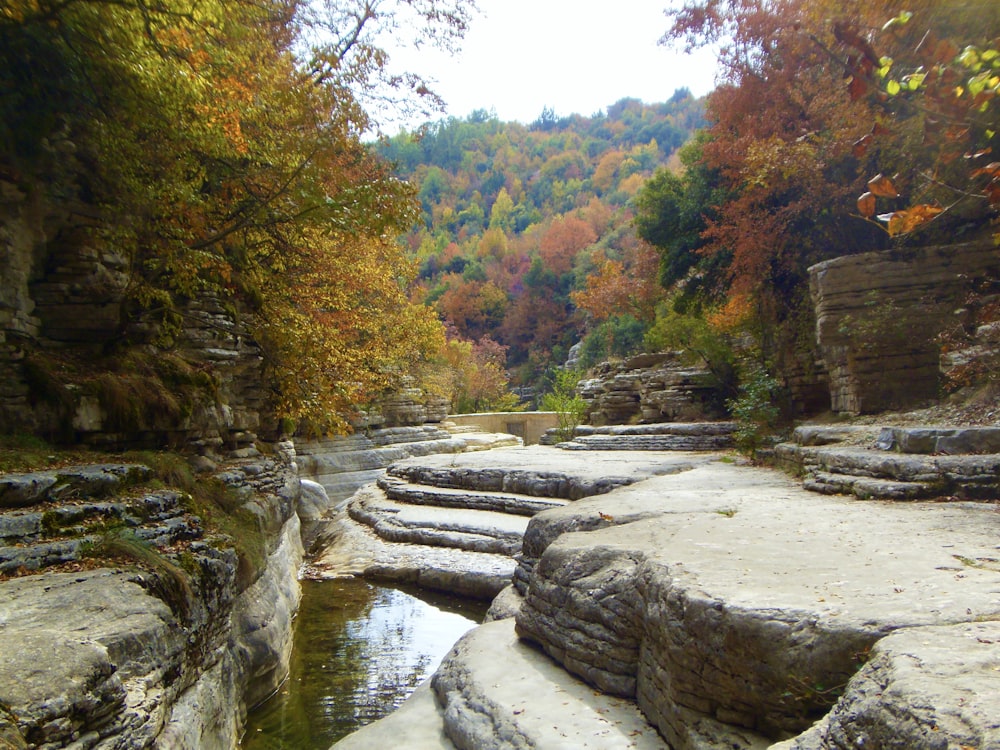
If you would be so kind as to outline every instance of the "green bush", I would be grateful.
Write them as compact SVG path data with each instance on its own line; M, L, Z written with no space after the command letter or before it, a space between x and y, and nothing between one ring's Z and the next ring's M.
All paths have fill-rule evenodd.
M576 387L583 373L576 370L567 370L561 369L554 371L552 389L542 397L540 406L543 411L552 411L558 414L558 427L557 434L560 441L564 442L572 439L578 426L586 421L588 414L588 404L576 391Z
M753 367L745 375L739 389L739 395L726 403L738 426L734 433L734 438L738 450L753 457L767 439L776 429L781 412L779 407L780 383L761 367Z
M623 315L609 318L586 335L582 341L580 356L580 367L585 370L603 361L614 358L624 358L642 351L646 327L632 315Z

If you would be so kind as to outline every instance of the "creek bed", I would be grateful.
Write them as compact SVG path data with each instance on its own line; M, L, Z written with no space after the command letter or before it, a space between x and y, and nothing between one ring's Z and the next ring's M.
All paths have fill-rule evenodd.
M353 578L323 581L302 581L302 600L294 628L294 644L288 681L266 702L249 713L242 750L328 750L331 744L357 729L384 716L400 705L424 679L430 676L457 639L481 621L489 604L421 590L401 590Z

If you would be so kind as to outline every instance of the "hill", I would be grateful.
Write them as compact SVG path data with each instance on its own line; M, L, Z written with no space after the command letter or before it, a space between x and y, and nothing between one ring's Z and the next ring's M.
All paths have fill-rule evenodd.
M705 124L703 102L680 88L664 103L647 104L635 99L621 99L598 115L557 118L548 110L529 126L503 122L481 110L464 119L450 118L378 143L378 152L395 165L396 175L417 187L421 210L420 221L406 237L407 250L420 266L412 297L436 308L455 339L471 342L475 351L503 349L512 385L536 385L553 366L565 363L571 346L594 328L586 292L602 273L619 276L642 267L646 272L634 274L643 291L617 344L641 338L642 324L652 318L652 300L657 295L654 252L638 240L632 226L634 197L648 179L672 160L677 149Z

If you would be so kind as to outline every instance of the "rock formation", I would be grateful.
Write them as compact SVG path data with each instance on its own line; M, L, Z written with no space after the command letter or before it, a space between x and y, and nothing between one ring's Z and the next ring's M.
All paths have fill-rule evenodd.
M595 368L590 377L579 384L578 392L588 403L589 423L597 426L639 423L686 422L724 417L720 395L712 375L708 370L683 364L678 352L636 356L619 364L605 363Z
M973 279L1000 278L1000 261L991 243L919 248L911 251L892 251L845 256L820 263L809 268L811 292L817 320L816 336L829 378L833 411L859 414L912 406L938 396L941 379L941 344L936 338L947 326L960 326Z
M0 737L12 748L223 748L237 745L246 708L272 693L287 675L292 619L299 603L297 572L303 555L295 509L299 486L291 443L284 443L274 456L227 460L212 486L206 476L201 481L215 497L199 508L183 490L144 488L152 472L143 464L85 466L23 474L5 474L0 481L0 569L14 577L0 578ZM238 540L212 531L226 514L250 524Z
M430 456L401 461L391 466L386 475L355 493L341 514L331 518L320 539L325 548L310 564L311 576L334 577L351 574L418 585L487 600L494 598L511 580L528 519L536 513L588 495L599 494L647 475L658 462L639 456L594 461L589 472L564 472L551 452L533 448L508 448L496 451Z
M626 462L638 455L651 462L628 482L537 513L528 522L512 586L490 611L493 622L476 629L459 642L412 705L340 742L337 750L377 746L405 728L420 740L414 747L448 749L554 747L828 750L862 746L872 748L1000 747L1000 730L992 707L998 694L996 644L1000 642L996 552L998 520L993 503L951 502L862 503L842 496L821 494L776 471L735 465L716 453L565 452L548 450L563 476L584 479L605 456ZM501 451L464 457L459 480L451 473L446 483L471 487L473 473L496 492L505 483L504 459L523 466L521 454ZM439 462L411 458L405 477L445 477ZM856 434L838 427L840 438L816 428L811 441L828 443Z

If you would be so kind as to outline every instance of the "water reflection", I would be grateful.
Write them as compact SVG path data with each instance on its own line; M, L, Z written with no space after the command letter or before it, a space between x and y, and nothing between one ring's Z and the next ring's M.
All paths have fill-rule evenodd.
M332 743L356 729L382 717L400 705L426 677L433 672L452 645L484 616L486 604L425 592L413 593L371 584L359 579L327 581L302 581L303 595L295 629L290 678L279 693L251 713L242 746L244 750L327 750Z

